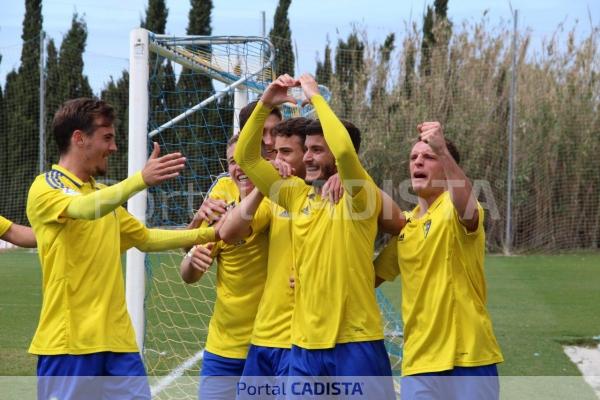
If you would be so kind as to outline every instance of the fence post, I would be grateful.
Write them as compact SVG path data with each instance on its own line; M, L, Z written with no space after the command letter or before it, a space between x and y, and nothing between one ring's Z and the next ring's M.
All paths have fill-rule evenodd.
M45 35L43 30L40 30L40 41L39 72L40 76L39 81L39 156L38 161L39 173L42 174L45 170L45 149L46 145L45 132L45 63Z
M516 110L515 109L516 85L517 75L517 36L518 10L514 10L513 19L514 25L513 29L512 52L512 65L511 82L509 100L508 142L507 200L505 238L504 251L505 255L510 255L512 251L512 202L512 186L514 179L514 174L513 165L514 161L513 150L514 123Z

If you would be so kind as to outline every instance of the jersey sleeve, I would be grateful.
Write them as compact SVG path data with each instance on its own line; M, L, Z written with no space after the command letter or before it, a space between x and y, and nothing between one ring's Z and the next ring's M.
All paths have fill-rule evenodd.
M234 158L240 167L262 194L268 197L273 201L290 211L296 211L300 209L302 203L298 199L301 195L303 188L306 184L301 179L294 177L283 179L272 165L261 156L261 148L262 132L265 121L272 110L259 101L253 112L242 130L237 144L235 149Z
M263 198L254 216L250 225L253 233L261 233L269 229L271 219L272 211L272 204L269 199Z
M66 187L59 182L49 179L48 175L42 175L37 178L32 185L29 192L27 206L27 214L31 224L38 223L44 224L49 223L64 223L68 218L66 215L66 210L71 202L74 198L82 195L78 192Z
M118 208L134 194L146 188L146 184L143 180L141 172L137 173L112 186L102 188L92 193L73 197L65 210L68 217L75 219L84 219L91 220L99 218Z
M363 186L362 183L370 179L368 175L362 166L355 150L349 134L347 130L326 101L321 95L316 95L312 97L311 101L314 106L323 130L324 137L328 145L336 160L337 168L345 190L353 196L360 191Z
M478 219L477 228L473 231L468 231L466 227L461 223L457 210L453 206L453 219L454 223L457 233L466 238L475 238L480 235L484 234L484 211L480 203L477 201Z
M398 261L398 253L397 249L398 245L397 240L399 236L393 236L388 242L384 248L377 257L374 262L375 272L376 276L387 281L393 281L400 273Z
M120 249L121 253L146 241L148 237L148 229L138 220L134 217L123 207L119 207L116 211L119 219L120 227Z
M0 237L4 235L10 228L12 224L13 223L9 220L1 216L0 217Z

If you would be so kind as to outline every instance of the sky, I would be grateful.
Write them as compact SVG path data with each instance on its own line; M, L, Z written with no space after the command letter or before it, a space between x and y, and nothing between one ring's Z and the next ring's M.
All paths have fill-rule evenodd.
M317 54L322 56L327 38L334 46L338 39L345 39L355 25L367 32L369 40L381 43L387 34L394 32L399 39L408 25L415 21L420 28L426 4L432 4L434 0L294 0L290 6L289 15L293 40L297 49L299 72L314 72ZM84 56L85 72L96 94L112 76L117 78L123 69L128 69L129 32L138 26L144 15L148 0L44 0L43 5L44 30L58 45L70 27L73 13L77 12L87 22L88 34L87 47ZM520 1L512 0L512 9L519 9L519 28L531 30L533 46L540 47L543 39L550 37L562 22L567 29L576 25L580 38L590 32L592 26L600 26L600 0L534 0ZM267 35L271 27L278 0L213 0L212 26L214 35L262 35L262 20L261 11L265 11ZM19 65L25 0L5 0L0 15L0 84L4 84L6 74ZM450 0L448 15L455 26L468 22L478 22L485 12L490 25L508 24L511 19L511 3L507 0ZM188 0L166 0L169 10L167 34L184 35L190 6Z

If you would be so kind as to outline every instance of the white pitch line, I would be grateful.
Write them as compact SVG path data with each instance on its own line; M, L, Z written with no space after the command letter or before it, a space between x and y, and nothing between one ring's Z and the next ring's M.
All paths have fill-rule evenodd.
M151 387L151 396L153 397L157 395L166 388L170 386L176 379L182 376L184 372L191 368L198 362L203 358L203 349L186 360L180 365L170 374L161 379L157 384Z

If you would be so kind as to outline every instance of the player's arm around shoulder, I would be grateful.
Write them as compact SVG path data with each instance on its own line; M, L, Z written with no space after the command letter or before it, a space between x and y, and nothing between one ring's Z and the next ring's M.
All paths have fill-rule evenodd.
M378 255L374 261L375 275L376 277L375 288L385 281L393 281L400 273L398 258L398 236L392 236L381 252Z

